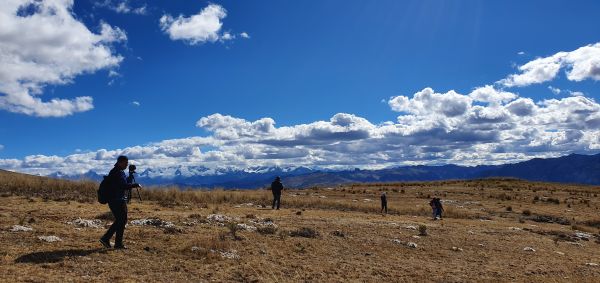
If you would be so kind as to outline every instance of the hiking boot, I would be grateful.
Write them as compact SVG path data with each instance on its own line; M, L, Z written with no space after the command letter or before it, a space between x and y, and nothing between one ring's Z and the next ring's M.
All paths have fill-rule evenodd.
M114 247L114 249L119 250L124 250L128 249L125 245L121 244L117 245L117 243Z
M102 238L98 241L106 248L111 248L111 245L109 241Z

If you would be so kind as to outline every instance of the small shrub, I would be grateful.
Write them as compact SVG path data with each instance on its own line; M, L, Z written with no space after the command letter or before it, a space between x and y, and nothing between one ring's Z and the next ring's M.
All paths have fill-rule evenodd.
M233 222L227 222L225 225L225 227L227 227L229 231L230 236L235 240L241 240L242 238L237 235L237 232L241 229L238 225L238 223L231 221Z
M336 230L331 233L334 236L340 237L344 238L346 236L344 232L343 234L343 232L339 230Z
M420 224L418 228L419 230L419 235L422 236L426 236L428 235L427 230L427 226L422 224L421 225Z
M303 227L296 230L290 231L289 235L293 237L316 238L319 236L319 233L314 229L306 227Z
M513 206L507 206L506 209L506 211L511 212L513 210L512 207Z
M276 234L277 230L277 228L273 226L266 226L262 227L258 227L257 230L258 233L264 235L269 235Z
M524 211L523 209L522 214L526 216L530 216L531 215L531 211L527 209L525 210Z

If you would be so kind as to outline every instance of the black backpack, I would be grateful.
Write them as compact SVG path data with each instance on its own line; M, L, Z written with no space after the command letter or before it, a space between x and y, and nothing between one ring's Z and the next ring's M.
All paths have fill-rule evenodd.
M103 176L103 180L100 183L99 188L97 192L98 202L102 204L104 204L108 203L110 186L110 178L107 176Z

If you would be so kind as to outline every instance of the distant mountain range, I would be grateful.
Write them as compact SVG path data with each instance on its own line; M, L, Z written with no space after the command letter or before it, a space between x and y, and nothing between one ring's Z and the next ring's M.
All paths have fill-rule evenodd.
M600 185L600 154L592 155L571 154L563 157L543 159L539 158L513 164L495 165L489 165L470 167L453 165L433 166L407 166L376 170L361 170L329 171L319 170L303 167L254 167L243 170L227 169L210 169L202 166L192 167L177 167L161 169L147 169L139 173L136 178L139 183L150 185L174 185L183 187L226 188L239 188L248 189L268 186L275 176L281 176L285 185L289 187L300 188L315 186L331 186L350 183L378 182L419 181L429 181L453 179L469 179L493 177L512 177L526 180ZM103 175L92 171L79 175L70 175L59 172L53 173L49 177L69 179L82 179L101 180Z

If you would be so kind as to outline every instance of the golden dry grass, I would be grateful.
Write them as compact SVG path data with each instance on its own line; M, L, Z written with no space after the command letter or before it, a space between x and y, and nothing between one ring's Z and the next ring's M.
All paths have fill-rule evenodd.
M282 200L283 210L275 211L261 207L270 205L270 191L214 191L144 190L142 203L133 200L129 208L129 219L157 218L174 223L175 228L129 225L125 237L130 250L118 251L101 249L97 241L105 229L79 228L67 223L77 218L102 220L104 225L110 223L105 216L106 206L95 203L95 183L61 181L0 172L0 263L2 267L0 281L90 281L299 282L365 282L378 281L401 282L507 282L593 282L600 278L600 267L588 264L600 263L598 187L526 182L507 179L385 184L357 184L340 187L285 191ZM209 214L221 214L234 218L228 222L251 224L268 218L278 225L276 229L256 231L237 231L238 240L231 236L232 225L222 225L206 220ZM436 195L445 200L446 218L441 221L430 221L429 198ZM387 190L390 215L379 215L379 193ZM39 240L38 236L58 235L63 241L50 243ZM34 229L29 232L10 232L12 225L25 225ZM586 240L575 237L580 230L592 237ZM419 236L419 226L425 226L428 236ZM417 248L407 247L408 242L416 242ZM536 252L524 251L524 247L532 247Z

